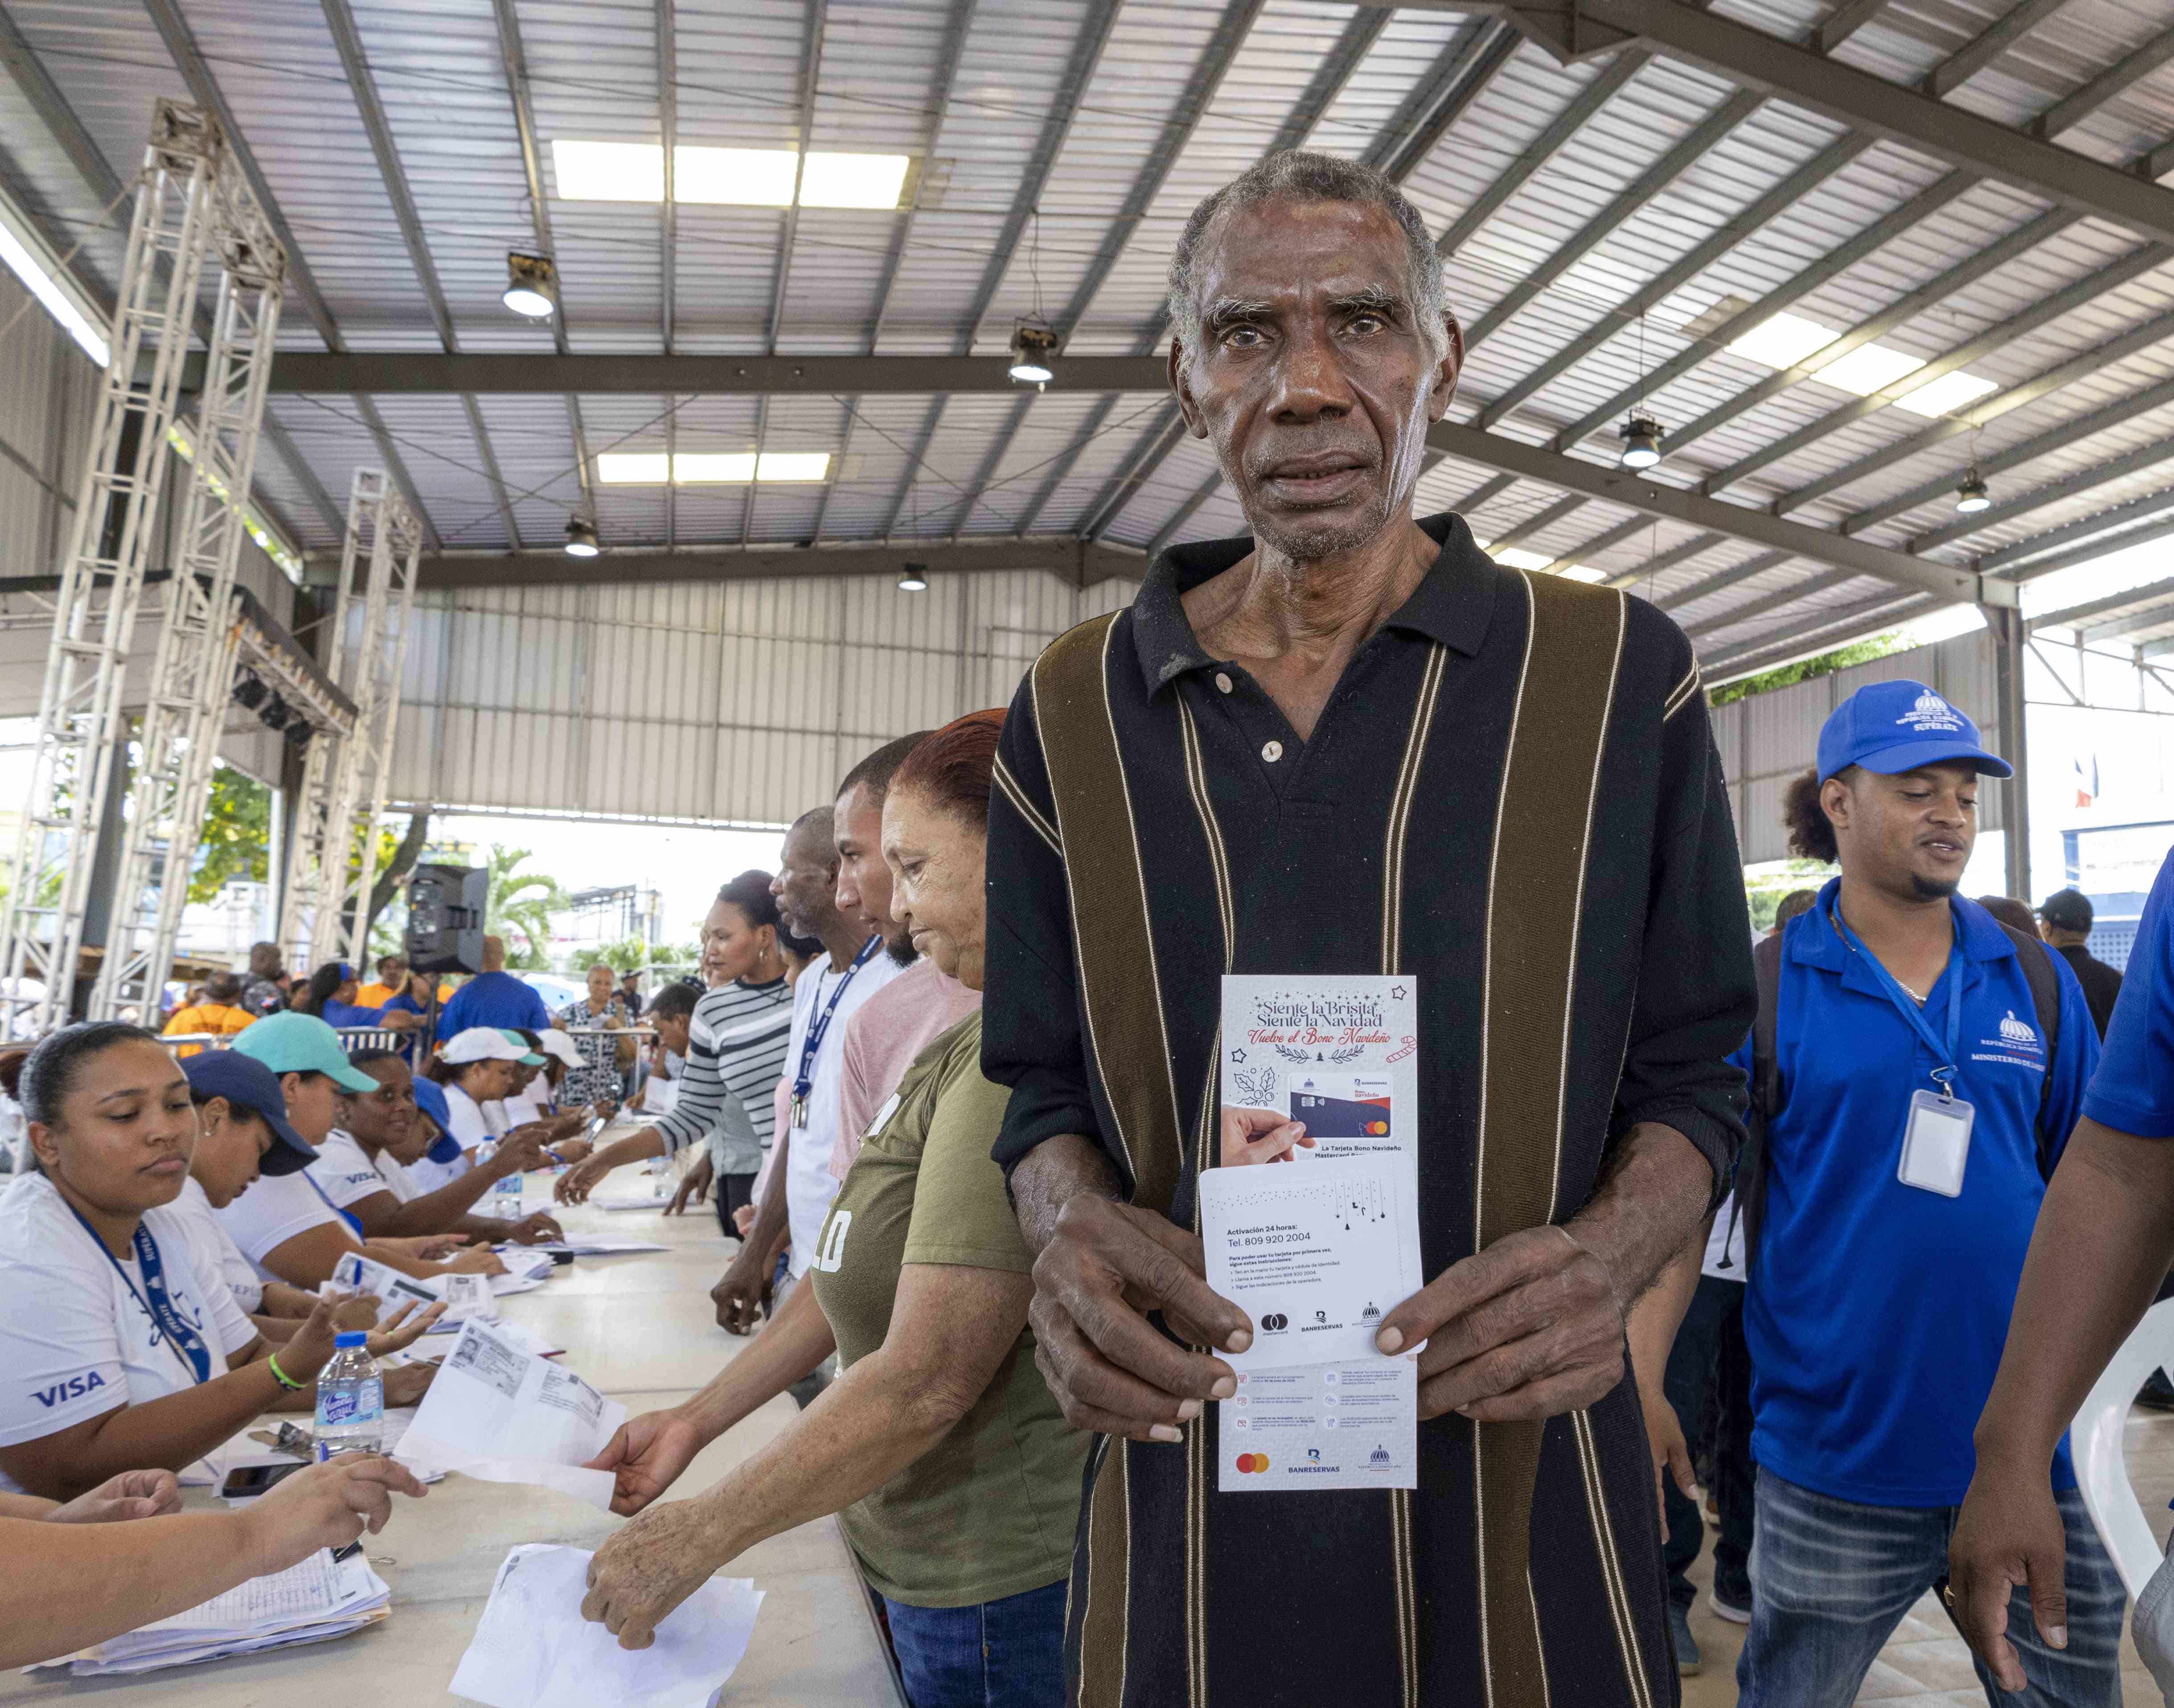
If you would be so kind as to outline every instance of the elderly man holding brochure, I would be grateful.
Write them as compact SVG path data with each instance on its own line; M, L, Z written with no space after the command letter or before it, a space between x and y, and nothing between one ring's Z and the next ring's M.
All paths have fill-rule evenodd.
M1429 427L1449 409L1463 354L1433 237L1419 211L1371 168L1321 154L1278 153L1203 202L1184 229L1170 273L1171 389L1245 507L1252 536L1165 549L1128 608L1061 636L1029 672L1006 721L991 817L983 1072L1013 1089L997 1147L1036 1265L1032 1323L1041 1366L1071 1422L1096 1434L1066 1632L1068 1700L1090 1708L1176 1708L1184 1704L1628 1708L1675 1695L1641 1408L1623 1357L1625 1311L1697 1228L1732 1173L1742 1077L1725 1059L1748 1031L1755 1003L1739 858L1692 647L1669 619L1618 591L1497 566L1455 514L1412 519ZM1203 1169L1294 1126L1317 1142L1263 1176L1371 1171L1406 1295L1243 1308L1203 1278ZM1274 1367L1273 1406L1244 1363L1343 1308L1381 1311L1351 1356ZM1345 1428L1354 1372L1379 1403Z

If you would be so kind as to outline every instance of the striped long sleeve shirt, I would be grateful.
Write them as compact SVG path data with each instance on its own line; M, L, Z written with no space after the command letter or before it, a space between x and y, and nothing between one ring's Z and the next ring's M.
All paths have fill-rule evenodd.
M759 986L735 981L705 993L693 1012L685 1069L672 1108L655 1125L668 1154L707 1138L715 1171L720 1175L754 1173L772 1143L774 1122L773 1087L783 1071L793 1011L792 986L783 977Z

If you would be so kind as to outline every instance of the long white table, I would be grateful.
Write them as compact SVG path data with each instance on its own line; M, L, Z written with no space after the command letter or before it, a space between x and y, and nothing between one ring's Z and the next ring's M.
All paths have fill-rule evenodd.
M397 1499L393 1521L365 1546L369 1559L392 1590L392 1617L354 1636L322 1644L117 1679L74 1681L58 1674L0 1673L0 1703L115 1692L165 1708L408 1708L458 1702L446 1689L473 1632L497 1569L511 1546L530 1541L597 1548L623 1521L547 1489L473 1481L452 1474L418 1502ZM676 1219L649 1212L554 1211L568 1230L666 1244L666 1252L575 1259L538 1289L503 1299L500 1311L566 1348L562 1362L635 1413L687 1397L749 1343L717 1327L708 1292L731 1251L708 1205ZM900 1708L853 1559L830 1518L772 1538L732 1564L730 1576L751 1577L765 1594L753 1640L724 1696L732 1708ZM673 1491L698 1492L774 1436L797 1414L792 1401L781 1396L702 1453ZM610 1190L635 1191L642 1176L629 1169L611 1176ZM527 1208L543 1208L548 1180L532 1176ZM215 1490L189 1489L187 1505L215 1507Z

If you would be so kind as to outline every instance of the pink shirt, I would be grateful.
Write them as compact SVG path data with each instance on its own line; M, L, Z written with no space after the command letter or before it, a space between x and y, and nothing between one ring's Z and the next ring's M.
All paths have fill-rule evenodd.
M831 1174L842 1181L857 1154L863 1136L918 1056L934 1039L981 1007L982 993L940 972L933 962L923 958L868 999L847 1021L842 1049L841 1118L829 1165Z

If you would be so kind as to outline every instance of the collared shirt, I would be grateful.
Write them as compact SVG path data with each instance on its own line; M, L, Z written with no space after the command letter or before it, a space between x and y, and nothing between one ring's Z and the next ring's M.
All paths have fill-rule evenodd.
M793 1007L781 1078L789 1080L798 1073L804 1040L836 997L836 1005L809 1066L812 1085L804 1113L805 1126L791 1130L787 1148L786 1186L791 1240L790 1270L796 1280L805 1273L816 1252L818 1237L840 1183L829 1169L841 1118L843 1050L847 1025L857 1010L904 970L888 954L879 952L857 968L835 971L827 955L805 970L793 988Z
M1076 1132L1103 1145L1128 1192L1135 1181L1105 1072L1174 1094L1183 1155L1165 1167L1172 1219L1190 1227L1203 1132L1211 1156L1220 975L1240 974L1380 974L1392 938L1396 970L1414 976L1420 1013L1419 1197L1424 1273L1433 1278L1474 1251L1479 1218L1514 1168L1517 1200L1552 1200L1533 1219L1565 1220L1589 1199L1620 1137L1646 1121L1683 1132L1726 1182L1740 1140L1741 1073L1727 1062L1756 1007L1739 855L1691 648L1674 624L1635 598L1494 565L1455 516L1422 519L1441 554L1412 597L1357 649L1306 740L1246 668L1201 646L1180 597L1251 551L1246 538L1165 551L1107 634L1101 680L1127 792L1084 824L1062 823L1031 675L1007 716L991 805L983 1071L1013 1089L996 1154L1009 1168L1048 1137ZM1453 1413L1420 1425L1419 1491L1407 1505L1366 1492L1219 1494L1220 1419L1212 1407L1179 1446L1128 1443L1098 1455L1074 1595L1073 1646L1101 1699L1141 1708L1187 1701L1187 1678L1202 1667L1210 1697L1527 1706L1539 1672L1566 1681L1605 1664L1608 1699L1674 1696L1657 1562L1619 1546L1649 1534L1652 1477L1629 1380L1585 1413L1548 1424L1529 1510L1529 1565L1502 1549L1515 1518L1482 1531L1474 1425ZM1074 838L1130 836L1136 847L1153 952L1117 999L1158 1004L1165 1058L1102 1062L1090 1053L1067 859ZM1582 652L1597 630L1614 648L1576 686L1549 677L1568 635ZM1261 1562L1306 1592L1275 1619L1260 1619ZM1548 1087L1544 1116L1511 1135L1503 1111L1531 1086ZM1614 1537L1614 1566L1595 1554L1596 1534Z
M2170 851L2156 876L2139 924L2120 994L2107 1030L2102 1061L2085 1101L2084 1114L2110 1129L2142 1138L2174 1138L2174 851Z
M543 998L533 988L503 970L479 973L460 987L442 1006L437 1031L441 1038L451 1039L462 1030L479 1026L543 1031L552 1024Z
M2097 1033L2102 1044L2124 983L2123 973L2091 955L2085 945L2076 944L2060 947L2055 952L2068 963L2082 988Z
M829 1165L832 1176L842 1181L850 1171L866 1131L888 1099L895 1092L924 1048L980 1007L982 994L944 973L924 957L911 965L854 1015L846 1029L840 1125Z
M1833 879L1815 907L1787 926L1777 1003L1776 1059L1782 1102L1766 1134L1765 1213L1745 1304L1744 1328L1752 1361L1755 1462L1787 1480L1839 1499L1874 1505L1935 1508L1960 1504L1975 1465L1971 1436L2000 1358L2024 1257L2043 1192L2039 1134L2055 1157L2078 1116L2100 1046L2080 987L2058 956L2051 957L2061 990L2058 1048L2050 1063L2015 942L1982 907L1956 897L1959 944L1922 1010L1934 1035L1944 1040L1951 1003L1962 1001L1955 1093L1974 1108L1960 1195L1953 1198L1901 1183L1897 1169L1913 1093L1933 1089L1930 1047L1895 1007L1874 970L1832 927ZM2053 1487L2074 1486L2065 1441L2054 1459Z

